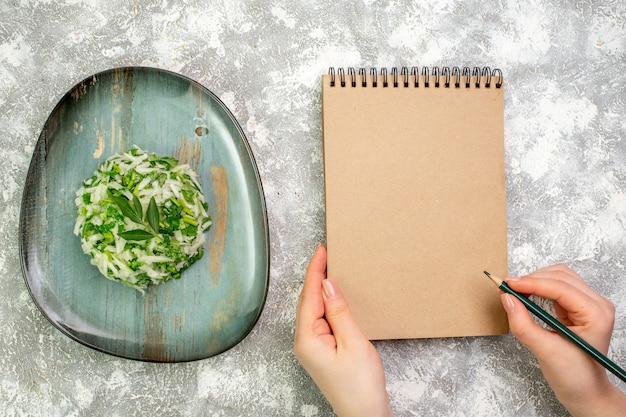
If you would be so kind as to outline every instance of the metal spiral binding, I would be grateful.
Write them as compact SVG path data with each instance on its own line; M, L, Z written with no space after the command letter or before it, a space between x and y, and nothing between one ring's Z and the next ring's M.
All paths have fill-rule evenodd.
M397 88L402 87L407 89L410 85L410 79L413 78L413 88L419 88L422 81L424 88L431 88L431 72L434 79L434 88L461 88L464 77L464 88L471 88L473 83L474 88L492 88L492 80L496 89L502 88L503 82L503 73L499 68L492 69L488 67L465 67L461 68L457 66L451 68L447 66L423 67L414 66L410 70L405 66L402 67L391 67L390 76L387 68L381 68L379 73L374 66L370 68L368 79L366 68L361 67L357 70L353 67L348 67L347 72L350 86L354 89L360 76L360 87L368 87L368 80L371 81L371 87L379 87L379 74L382 81L382 88L390 87ZM330 87L338 85L346 88L346 74L343 67L339 67L336 72L334 67L329 67Z

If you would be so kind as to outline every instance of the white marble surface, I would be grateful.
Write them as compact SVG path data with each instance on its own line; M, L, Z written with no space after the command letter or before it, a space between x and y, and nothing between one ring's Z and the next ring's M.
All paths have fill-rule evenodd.
M500 67L506 76L505 127L510 261L510 274L521 274L560 260L571 265L618 307L611 356L626 366L626 26L626 4L622 1L514 1L446 0L435 2L386 1L188 0L3 0L0 6L0 258L0 414L8 416L42 415L59 416L331 416L332 411L292 355L294 311L306 264L315 246L324 240L323 166L321 142L320 76L331 66L470 65ZM152 364L121 359L91 350L62 335L41 314L31 300L22 276L18 247L18 216L26 172L33 148L46 117L65 92L84 77L113 66L151 65L179 72L200 82L224 100L242 125L257 159L266 194L271 236L271 282L266 307L254 331L241 343L219 357L183 364ZM533 357L511 336L499 337L377 342L386 369L393 408L397 416L567 416L545 383Z

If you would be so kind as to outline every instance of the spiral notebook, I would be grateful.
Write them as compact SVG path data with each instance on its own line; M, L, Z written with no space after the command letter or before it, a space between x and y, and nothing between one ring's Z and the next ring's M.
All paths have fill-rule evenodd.
M413 68L331 70L322 77L323 134L328 262L328 276L338 281L361 328L370 340L494 335L509 332L506 317L494 285L482 274L485 269L498 276L507 276L507 243L504 156L504 108L502 71L485 68Z

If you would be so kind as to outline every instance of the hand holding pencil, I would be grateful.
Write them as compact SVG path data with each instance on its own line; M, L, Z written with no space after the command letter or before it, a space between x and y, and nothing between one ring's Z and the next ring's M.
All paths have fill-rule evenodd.
M570 341L553 331L544 329L534 321L523 304L511 295L504 292L501 296L503 305L508 315L511 332L536 356L545 378L552 388L559 400L573 416L623 416L626 412L626 395L609 382L605 369ZM607 353L613 328L614 318L614 307L612 303L592 290L581 277L565 265L560 264L541 269L527 276L520 278L510 278L505 281L515 291L554 300L555 312L559 321L602 353Z

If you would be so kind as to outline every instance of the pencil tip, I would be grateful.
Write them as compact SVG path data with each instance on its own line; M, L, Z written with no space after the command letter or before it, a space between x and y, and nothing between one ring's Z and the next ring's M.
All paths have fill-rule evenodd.
M493 282L498 286L499 286L502 284L503 280L492 275L488 272L487 271L483 271L486 276Z

